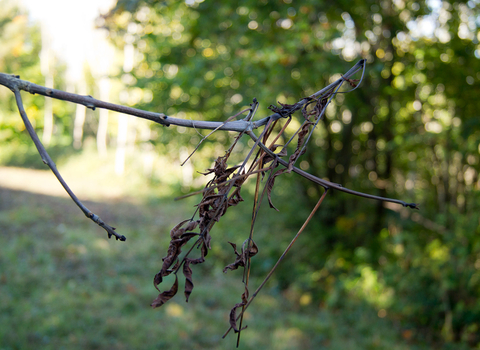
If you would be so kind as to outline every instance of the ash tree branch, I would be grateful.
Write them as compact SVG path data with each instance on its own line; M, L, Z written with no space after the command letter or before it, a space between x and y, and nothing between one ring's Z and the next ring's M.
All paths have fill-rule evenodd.
M69 187L57 169L55 164L44 147L34 129L24 109L20 91L14 87L13 91L15 96L16 103L25 126L39 153L44 163L49 166L52 171L71 198L83 212L86 216L107 231L109 239L113 236L118 240L122 241L126 240L125 236L118 234L115 230L115 228L108 225L97 215L90 211L77 197Z
M57 99L84 105L89 109L101 108L149 120L162 125L167 126L173 125L199 129L221 130L239 132L256 129L267 124L269 120L273 121L284 117L278 113L273 114L255 122L250 121L246 118L242 120L223 122L210 121L188 120L168 116L162 113L156 113L142 110L98 100L90 96L80 95L42 86L23 80L17 75L11 75L0 72L0 85L6 86L13 91L16 89ZM360 60L346 73L341 78L312 95L311 97L303 99L296 104L297 108L296 110L300 109L313 98L317 98L329 92L364 67L365 60Z
M352 190L344 187L340 184L337 184L317 177L294 166L293 165L292 171L309 180L327 189L331 188L340 191L354 195L375 200L400 204L405 207L411 207L409 208L419 209L415 203L409 203L400 200L377 196L373 195ZM266 146L262 142L258 142L258 146L264 151L272 157L280 164L283 166L288 167L289 163L279 157ZM253 132L250 131L246 133L255 141L259 140Z

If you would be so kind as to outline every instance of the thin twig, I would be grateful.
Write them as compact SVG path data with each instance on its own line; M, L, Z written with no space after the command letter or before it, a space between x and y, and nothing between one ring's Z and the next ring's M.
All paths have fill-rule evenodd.
M125 236L119 234L115 232L115 228L108 225L97 215L90 211L77 197L69 187L57 169L55 164L44 147L30 122L28 117L24 109L20 91L17 89L13 90L20 115L26 128L40 155L44 163L49 166L52 171L66 191L79 208L82 210L85 215L101 227L107 231L109 239L113 235L117 240L124 241L126 240Z
M356 191L346 188L339 184L333 183L329 181L319 178L304 171L296 167L292 167L292 171L309 180L315 183L320 185L325 188L330 188L347 193L365 198L373 199L375 200L395 203L400 204L405 207L409 207L414 209L418 209L418 206L414 203L408 203L404 201L390 198L382 197L360 192ZM268 154L278 161L278 163L288 168L289 163L279 157L267 147L267 146L260 142L258 142L258 146L262 148ZM250 131L246 133L255 141L259 140L253 132Z
M278 266L285 257L288 252L311 220L318 209L322 203L328 191L328 187L322 195L310 214L302 226L292 240L285 250L276 263L259 286L242 309L241 313L237 316L237 320L242 317L248 306L252 303L254 299L258 294L273 274ZM222 338L226 336L232 328L232 325L225 333Z
M251 224L249 236L247 246L248 251L250 250L253 240L253 236L256 219L256 215L259 204L258 200L259 198L259 190L260 186L261 174L257 173L256 185L253 203ZM247 266L244 267L244 274L245 292L248 296L248 289L249 281L251 266L251 258L248 254ZM240 319L239 327L239 331L237 337L237 348L239 347L243 321L244 310L244 306L242 306L242 311ZM257 162L258 163L257 167L261 169L263 166L263 157L265 154L264 152ZM268 138L275 124L268 130L264 134L264 141Z
M182 166L188 161L197 150L203 142L206 139L223 126L228 122L229 122L245 112L250 110L250 108L243 110L235 115L234 115L230 117L224 122L205 136L202 139L197 145L190 155L189 155L181 165Z

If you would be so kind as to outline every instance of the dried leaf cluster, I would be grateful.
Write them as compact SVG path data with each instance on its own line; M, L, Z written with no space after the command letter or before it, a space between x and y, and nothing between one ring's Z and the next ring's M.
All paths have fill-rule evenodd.
M220 217L224 215L229 207L234 206L244 200L239 193L244 179L239 179L229 183L226 182L238 167L227 168L228 154L217 159L213 168L208 170L204 175L214 174L214 178L208 182L204 192L202 200L197 206L198 217L200 218L196 220L188 219L181 222L170 231L171 240L167 252L167 256L163 258L162 269L154 276L154 285L158 290L158 285L162 283L164 277L169 275L173 272L176 276L174 284L169 290L160 293L151 305L154 308L162 305L176 294L178 290L178 280L177 273L183 265L182 271L185 278L185 296L187 301L193 289L192 270L190 265L200 264L204 262L209 249L211 248L210 244L211 238L210 231L215 222L219 221ZM192 247L186 255L180 260L179 256L182 252L181 248L187 244L194 236L196 239ZM195 246L200 248L200 257L194 259L187 257ZM232 187L234 190L230 194Z
M185 296L187 301L193 289L192 270L190 265L203 263L210 247L212 226L226 213L227 209L240 203L243 199L240 193L241 187L247 178L252 175L257 174L257 183L251 232L249 237L244 241L239 252L236 243L229 242L235 255L235 260L224 268L224 272L244 268L243 281L245 289L241 296L241 301L233 306L230 312L230 326L236 333L244 329L236 324L249 303L248 277L250 270L250 259L258 253L259 249L253 239L253 228L260 203L266 193L271 208L278 209L273 205L271 195L277 177L281 175L292 171L296 162L306 151L306 142L311 134L312 130L324 112L333 91L318 98L311 97L303 99L301 103L291 105L279 103L281 107L270 106L270 110L282 116L278 120L268 122L259 138L244 161L242 165L228 166L227 162L233 149L242 135L238 136L224 156L217 158L212 168L207 170L203 175L214 175L213 179L208 182L202 192L203 196L197 208L194 218L198 213L198 219L187 219L176 225L170 232L171 240L161 270L155 275L154 284L160 293L150 306L159 307L172 298L178 291L178 278L177 274L181 269L185 278ZM283 134L292 117L292 113L301 110L305 120L301 126L284 145L276 143ZM158 287L162 282L164 277L172 273L176 274L173 286L169 289L161 292ZM190 240L194 241L192 246L184 256L180 259L181 250ZM281 119L285 121L273 141L269 140ZM200 257L193 259L189 256L195 247L200 248ZM279 169L279 158L288 158L288 165ZM287 147L296 140L296 147L288 157ZM247 172L245 168L250 156L256 152ZM257 103L254 99L249 112L256 111ZM257 146L261 143L265 145L270 144L267 151ZM241 315L237 316L238 308L242 308ZM263 182L263 191L260 187Z

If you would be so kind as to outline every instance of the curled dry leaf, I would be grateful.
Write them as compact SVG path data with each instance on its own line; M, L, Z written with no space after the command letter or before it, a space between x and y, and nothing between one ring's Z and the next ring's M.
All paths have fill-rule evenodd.
M163 277L167 276L177 269L179 265L179 260L178 258L181 252L181 248L193 237L199 234L190 232L185 232L188 230L193 230L198 226L199 222L198 220L196 221L184 220L173 228L170 233L172 239L171 240L167 252L167 256L163 257L163 262L161 270L155 275L154 280L154 286L158 289L158 285L163 282ZM188 222L185 228L181 226ZM176 261L176 262L173 268L171 268L172 264Z
M185 279L185 295L187 302L194 287L192 273L191 264L199 264L204 262L209 249L211 249L211 238L210 231L214 223L218 221L225 213L228 207L236 205L243 200L240 194L241 186L245 180L244 178L238 179L231 183L225 183L228 178L240 167L236 166L228 168L227 163L228 155L216 159L213 169L208 169L204 175L214 173L214 178L208 182L201 202L197 205L199 209L198 211L199 219L195 221L190 220L185 220L176 225L170 232L171 239L166 256L162 259L163 263L161 270L154 276L154 286L158 290L158 285L162 282L164 277L175 271L175 275L183 262L183 272ZM200 237L197 241L201 250L201 256L195 260L186 256L182 260L178 259L183 247L189 240L196 236ZM159 296L152 305L160 306L172 297L171 293L163 292ZM253 246L247 253L253 256L258 250L253 242ZM191 232L198 227L199 233ZM216 188L208 189L213 184ZM233 194L229 194L233 187Z
M240 188L246 180L247 178L247 177L243 175L245 175L245 170L243 170L239 175L237 179L235 181L233 185L235 187Z
M235 243L227 242L233 247L236 258L235 262L226 266L223 271L224 273L230 270L235 270L239 267L244 267L246 264L248 259L254 256L258 253L258 247L254 241L248 239L243 243L241 253L238 253ZM251 243L251 245L248 244L249 240Z
M236 313L236 309L240 307L242 307L246 305L248 301L248 289L246 289L244 293L242 295L242 302L240 303L235 304L235 306L231 309L230 314L229 321L231 326L235 333L237 333L246 328L248 327L246 326L239 330L237 327L237 323L236 318L237 320Z
M226 270L235 270L240 266L245 266L245 262L243 259L243 258L242 254L239 254L236 248L236 244L231 242L227 242L233 247L236 258L235 262L226 266L223 270L224 273L228 271Z
M326 105L328 101L328 96L331 96L329 95L325 95L327 96L322 96L317 99L315 99L311 97L308 98L309 102L305 104L303 108L302 109L302 114L305 119L308 120L311 115L313 115L315 120L319 117L323 109ZM312 104L314 104L314 107L309 110L308 111L308 106Z
M159 294L157 298L152 302L151 306L154 308L160 307L173 297L175 296L178 290L178 279L176 275L175 277L175 281L173 285L170 290L165 291Z
M216 178L216 182L219 183L224 182L237 168L238 170L238 166L232 167L227 169L227 162L228 156L223 156L225 157L218 157L215 162L213 169L207 169L207 172L200 174L206 175L210 175L208 174L214 173Z
M200 221L192 221L189 219L183 221L178 224L170 231L170 235L172 239L177 239L181 237L185 232L194 230L198 225ZM187 226L183 228L181 227L187 222L188 222Z
M298 134L297 146L295 152L289 157L289 161L288 172L292 172L293 166L295 162L301 155L305 153L306 149L302 149L304 142L305 137L309 132L310 126L314 124L313 123L308 121L305 121L302 126L300 131Z
M270 208L275 209L273 210L279 211L278 208L275 207L272 201L271 194L273 187L275 183L275 178L286 171L285 167L284 169L279 170L269 177L266 184L267 195Z
M236 205L245 200L241 197L240 192L240 187L237 187L234 191L233 193L228 201L228 207Z
M188 302L189 297L193 290L194 286L192 276L192 271L189 264L193 264L193 265L202 263L205 261L205 257L208 253L208 249L207 244L203 240L201 248L201 257L196 259L186 258L184 264L183 269L183 273L185 277L185 288L184 293L186 298L186 302Z
M192 278L192 271L190 267L190 263L191 263L190 259L186 259L186 260L183 267L183 273L185 277L185 288L184 292L186 300L187 303L189 298L194 286Z

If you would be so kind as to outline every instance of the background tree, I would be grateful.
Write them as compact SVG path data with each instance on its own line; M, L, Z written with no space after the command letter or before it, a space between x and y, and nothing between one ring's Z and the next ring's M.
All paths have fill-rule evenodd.
M8 0L2 0L1 5L3 9L0 20L0 39L2 43L2 49L0 53L0 71L14 73L29 81L43 85L45 81L41 67L40 57L42 48L41 31L38 25L29 23L28 14L12 1ZM4 107L0 113L0 141L4 146L0 155L0 162L4 164L17 165L28 163L33 163L38 156L26 133L23 125L19 119L14 99L8 92L2 90L0 98ZM54 123L47 127L48 140L53 133L55 137L51 145L51 152L58 154L64 154L66 149L71 145L73 120L71 117L72 107L52 100L46 119L44 117L45 99L39 96L26 96L26 103L30 105L29 114L36 129L42 136L45 130L45 120ZM50 75L50 80L55 76L54 88L65 88L66 83L64 77L65 65L50 53L44 68Z

